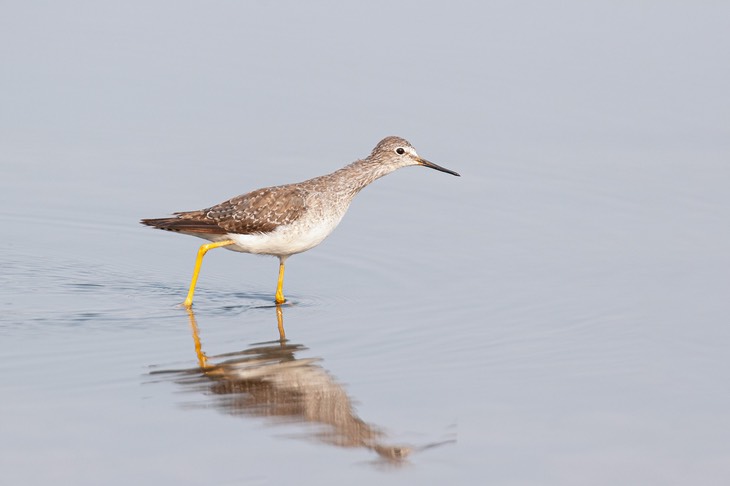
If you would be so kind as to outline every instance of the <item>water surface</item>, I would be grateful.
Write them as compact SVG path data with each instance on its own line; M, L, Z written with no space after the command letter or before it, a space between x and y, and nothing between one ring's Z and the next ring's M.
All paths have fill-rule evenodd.
M323 3L197 6L160 2L65 9L20 4L8 9L2 35L6 72L1 82L0 220L5 236L0 259L0 437L0 468L9 484L339 484L345 476L350 484L726 484L730 476L729 374L730 198L728 67L716 57L729 46L726 6L605 5L432 5L344 7L342 13ZM321 246L287 261L286 306L273 306L277 260L216 250L206 256L192 315L181 307L200 240L141 227L138 219L205 207L251 189L321 175L367 154L381 137L392 134L407 137L424 157L462 173L461 179L421 168L405 168L363 190L340 226Z

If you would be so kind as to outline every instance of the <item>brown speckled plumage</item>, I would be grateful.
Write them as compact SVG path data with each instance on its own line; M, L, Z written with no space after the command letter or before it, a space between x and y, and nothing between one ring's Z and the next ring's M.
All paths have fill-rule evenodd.
M279 226L289 224L298 219L306 210L304 190L293 185L259 189L246 194L237 196L217 205L202 210L183 212L176 212L174 217L154 219L143 219L142 223L156 228L190 234L198 233L219 234L235 233L240 234L269 233Z
M318 177L299 183L259 189L230 199L217 205L201 210L174 213L172 217L140 220L142 224L165 230L196 236L214 242L200 247L189 292L184 305L191 306L196 282L203 256L211 248L223 247L233 251L278 256L280 261L280 271L275 302L280 303L285 301L282 293L284 262L289 256L312 248L322 242L337 226L349 207L352 200L361 189L377 179L402 167L414 165L421 165L455 175L460 175L419 157L414 148L404 139L397 137L387 137L378 144L367 158L359 160L330 174Z
M314 214L341 209L346 210L355 195L363 188L375 180L405 165L416 165L416 163L397 163L397 148L412 149L410 143L400 137L387 137L376 146L370 155L330 174L318 177L299 183L259 189L230 199L214 206L200 210L174 213L173 217L140 220L142 224L165 230L200 236L213 235L270 233L280 226L290 225L310 212Z

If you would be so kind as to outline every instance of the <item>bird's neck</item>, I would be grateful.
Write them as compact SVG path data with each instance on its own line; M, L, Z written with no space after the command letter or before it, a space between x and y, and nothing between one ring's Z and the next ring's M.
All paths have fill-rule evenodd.
M341 191L349 194L353 197L366 186L396 169L395 167L385 165L379 161L367 159L360 159L326 176L334 186L336 184Z

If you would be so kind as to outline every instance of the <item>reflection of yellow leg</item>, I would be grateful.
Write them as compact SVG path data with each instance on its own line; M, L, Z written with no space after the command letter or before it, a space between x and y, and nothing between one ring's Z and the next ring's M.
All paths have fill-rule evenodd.
M279 332L280 336L280 342L282 343L286 342L285 330L283 324L283 313L282 309L280 305L276 305L276 311L278 327Z
M198 362L201 369L207 368L207 357L203 351L199 335L199 332L197 324L192 308L188 306L187 310L189 318L190 325L192 330L194 343L196 354L198 358Z
M283 304L286 300L283 294L283 284L285 267L284 263L286 258L280 258L279 274L278 279L277 288L275 296L275 300L276 304Z
M211 249L234 244L235 242L231 240L226 240L202 245L199 250L197 256L194 270L188 294L183 304L185 307L190 308L192 305L193 297L198 277L202 263L204 255Z

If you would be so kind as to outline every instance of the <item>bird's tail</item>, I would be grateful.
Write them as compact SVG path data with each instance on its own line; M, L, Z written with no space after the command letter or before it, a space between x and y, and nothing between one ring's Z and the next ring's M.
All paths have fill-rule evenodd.
M168 231L192 234L198 233L213 234L224 234L228 232L219 226L214 221L208 220L204 220L193 218L185 218L178 216L172 216L174 217L147 219L142 219L140 222L141 224Z

